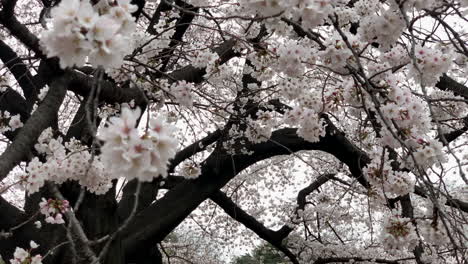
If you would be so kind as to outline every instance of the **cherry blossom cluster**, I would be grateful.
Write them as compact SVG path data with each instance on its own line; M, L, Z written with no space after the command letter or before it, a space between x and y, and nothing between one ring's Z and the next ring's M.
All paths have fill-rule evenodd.
M89 1L71 0L60 1L60 4L52 9L51 14L51 28L45 31L41 36L41 44L48 57L59 56L61 68L77 66L83 66L88 58L89 62L94 66L103 66L104 68L115 67L119 67L123 62L123 57L129 50L129 43L132 43L130 36L134 30L136 26L134 19L130 14L138 8L134 5L130 4L130 0L123 0L101 1L99 5L93 7Z
M297 102L301 107L305 108L310 109L317 113L321 113L330 110L326 108L326 103L325 92L323 92L317 89L311 89L308 86L308 90L302 92L301 96L297 98Z
M394 74L388 74L378 81L379 86L386 91L386 99L380 109L382 116L378 115L378 119L382 126L380 142L385 146L389 146L393 148L400 148L402 142L408 152L412 152L415 159L419 166L423 168L427 168L438 162L444 162L443 149L441 142L431 139L430 133L431 129L431 118L422 99L412 94L411 90L400 85L400 81ZM414 163L409 154L406 160L407 166L412 167ZM389 130L392 129L393 133Z
M357 115L359 115L359 111L354 108L362 105L363 98L364 99L368 99L369 95L367 93L361 92L360 86L356 84L353 80L349 79L344 81L340 84L341 88L342 86L344 103L353 107L349 108L350 114Z
M310 85L305 78L288 78L280 81L278 85L280 89L281 93L282 96L289 100L293 100L299 98L300 98Z
M399 45L395 45L395 46L386 52L381 54L381 61L388 64L393 67L399 66L407 64L411 62L408 52L405 48Z
M198 178L201 174L201 169L199 165L197 163L193 162L188 162L184 164L183 165L181 169L181 176L182 176L187 179L194 179Z
M241 3L245 8L247 10L253 10L257 13L261 14L265 16L269 16L281 14L288 6L287 1L269 0L245 0L241 1Z
M324 120L321 119L316 111L308 108L297 107L285 113L283 120L286 124L299 127L297 131L297 135L306 140L310 142L318 142L326 133Z
M228 131L229 139L222 142L223 146L227 153L231 155L235 155L240 154L249 155L253 154L253 151L249 151L246 147L248 143L243 137L245 136L245 132L241 127L234 123Z
M156 41L154 37L143 32L136 32L136 37L137 39L136 46L141 48L141 53L139 54L139 58L142 62L147 63L155 63L151 60L160 52L165 48L169 47L171 37L175 31L175 24L177 20L173 19L169 20L165 19L160 19L157 24L154 25L154 30L158 33L158 37Z
M352 52L339 34L335 32L331 37L326 40L324 44L327 48L324 50L318 52L318 56L322 62L323 65L337 72L342 73L347 73L346 66L348 64L355 67L355 59ZM349 43L354 50L359 53L362 44L357 38L357 37L351 34L347 34L346 36Z
M290 16L297 20L302 21L302 25L307 29L311 29L323 23L327 19L329 15L333 14L335 7L342 5L344 1L320 0L308 0L304 1L300 0L242 0L241 4L247 12L252 10L263 16L272 16L279 15Z
M404 7L408 8L409 7L414 7L419 10L428 9L433 9L440 6L443 2L444 1L438 0L409 0L404 3Z
M61 224L65 223L64 219L62 214L66 212L66 211L70 209L69 202L66 200L50 199L46 200L45 198L42 198L42 200L39 204L40 208L40 212L45 216L45 220L47 223L54 224Z
M298 11L300 12L300 16L302 20L302 25L306 28L311 29L323 23L327 17L333 13L335 7L345 1L337 0L316 0L302 1L298 0L299 4L297 7Z
M18 247L16 247L13 257L15 258L11 259L10 260L10 264L42 264L42 257L40 254L32 255L32 251L38 248L39 246L38 244L33 241L30 241L30 249L28 250Z
M380 238L384 247L389 250L398 250L407 249L412 250L417 244L418 238L414 227L409 218L406 218L398 216L388 216L384 221L382 230L380 236Z
M334 217L334 215L336 208L335 200L329 194L323 193L318 193L314 198L314 206L306 206L304 211L300 210L299 210L297 215L301 217L303 222L304 221L314 221L315 218L317 214L319 214L325 216Z
M91 153L83 148L76 140L72 140L63 145L61 137L53 138L51 127L41 132L41 134L35 147L38 152L46 156L46 162L40 161L38 157L33 158L28 164L26 168L27 174L20 177L29 195L36 192L45 184L45 181L51 181L60 184L68 180L75 180L85 187L91 192L98 194L105 194L112 186L109 175L98 157L94 157Z
M53 137L53 133L52 128L49 127L42 132L38 139L38 141L35 145L35 149L40 153L46 154L48 156L53 156L59 158L64 158L66 154L65 146L62 144L63 140L61 137L55 138Z
M434 86L437 82L442 74L447 72L450 68L452 64L452 54L448 52L443 52L438 49L425 46L419 46L419 45L415 47L415 54L416 65L412 64L412 66L410 69L410 75L416 80L425 86Z
M20 119L20 115L18 114L13 116L12 117L8 111L0 111L0 133L3 133L9 131L14 131L19 128L20 128L24 125L23 124Z
M337 21L340 26L344 27L350 23L354 23L359 21L359 17L357 13L355 8L350 8L349 6L343 5L344 6L339 6L335 7L334 12L333 18Z
M250 142L257 143L266 142L271 136L273 127L276 125L276 121L272 115L271 111L264 111L260 110L256 113L257 119L247 118L246 123L247 123L247 127L245 131L245 135Z
M386 121L387 124L394 124L402 136L402 140L409 140L419 138L430 131L430 118L423 101L419 98L413 95L409 89L391 84L391 80L388 79L380 83L385 85L381 87L388 87L388 101L379 108L383 116L383 117L379 117L379 121L384 125L382 118ZM384 127L381 140L383 144L393 147L399 147L400 145L396 138L388 131L385 125Z
M373 14L366 16L364 16L360 22L360 26L358 30L359 35L363 41L368 42L377 42L382 50L387 50L396 42L403 32L405 28L406 24L397 7L386 10L381 10L379 14Z
M68 158L62 161L60 169L66 175L68 175L69 179L77 181L89 191L98 195L106 193L112 186L111 179L108 170L107 170L99 157L94 157L89 151L81 150L68 156Z
M374 154L371 161L363 170L363 175L367 178L369 182L378 192L382 191L385 195L390 197L406 195L414 190L414 180L407 172L397 171L393 170L390 163L391 162L388 157L388 153L383 159L381 156L382 155Z
M447 161L447 157L443 150L443 145L440 141L432 139L426 139L420 138L415 141L410 141L410 145L416 149L413 152L414 161L415 161L417 165L424 169L430 167L435 164L443 163ZM415 165L412 159L408 158L407 162L409 166Z
M444 226L441 222L441 220L437 221L420 220L419 222L418 220L418 229L421 234L423 237L425 242L431 245L443 245L448 243L449 242L449 238L447 234L446 230Z
M188 83L185 81L174 82L170 87L170 91L171 95L175 97L176 101L182 106L189 108L193 107L193 103L192 90L194 89L194 85L192 83Z
M136 73L144 71L144 67L141 65L156 65L159 61L155 59L166 47L167 49L175 30L175 24L178 19L160 19L157 24L153 26L154 31L159 33L157 38L146 32L138 31L132 32L132 37L133 45L129 45L131 49L131 46L135 47L132 59L132 61L138 61L138 63L127 61L125 63L127 67L109 68L106 69L106 73L117 82L121 83L130 79L141 87L147 90L144 86L148 86L154 89L154 85L152 85L139 75L138 77Z
M193 67L200 68L204 68L206 67L212 69L216 64L219 58L218 54L209 50L210 49L206 49L201 51L196 52L195 56L191 63ZM207 70L207 72L212 72L212 70Z
M22 182L24 186L28 193L29 194L31 194L37 192L43 186L44 186L46 180L48 176L48 173L44 170L42 168L42 161L41 163L37 157L32 160L31 160L26 169L28 173L26 176L21 176Z
M371 0L359 0L354 3L354 7L356 14L362 17L367 16L371 14L373 14L379 11L380 7L380 5L379 1Z
M136 125L141 113L140 109L132 110L128 108L123 108L120 117L110 117L108 126L103 129L99 135L100 139L104 140L104 144L101 149L101 160L104 166L113 178L118 178L123 177L129 180L136 178L141 181L150 181L159 176L167 177L167 168L169 160L175 156L177 145L177 140L172 136L175 128L166 122L162 116L150 119L147 130L144 134L140 136Z
M272 68L273 65L275 65L276 61L273 56L269 56L267 52L253 52L248 55L246 59L251 63L245 65L243 69L243 74L249 74L258 81L262 82L263 81L268 81L273 79L276 73ZM222 66L218 66L218 70L225 70ZM243 49L239 47L241 51ZM219 75L218 80L220 76Z
M462 120L462 118L468 114L468 110L465 103L463 101L463 97L454 95L452 92L438 90L434 90L430 95L431 100L433 101L432 106L432 117L438 121L441 129L443 133L447 133L457 129L461 129L464 124L456 119Z
M288 40L282 45L275 49L279 57L278 62L278 71L282 72L289 76L294 77L298 76L303 74L305 69L302 62L307 62L312 63L316 60L313 54L315 50L305 43L298 42L293 40Z

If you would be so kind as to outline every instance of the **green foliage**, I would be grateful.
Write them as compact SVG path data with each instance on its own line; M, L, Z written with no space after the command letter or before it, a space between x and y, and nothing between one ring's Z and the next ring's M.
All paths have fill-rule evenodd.
M234 260L232 264L289 264L290 262L284 255L268 243L265 243L254 249L253 254L246 254L239 257Z

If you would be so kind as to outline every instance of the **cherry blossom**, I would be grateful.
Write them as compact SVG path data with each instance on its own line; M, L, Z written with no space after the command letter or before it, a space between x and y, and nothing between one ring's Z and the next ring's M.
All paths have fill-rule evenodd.
M396 216L391 216L386 218L381 233L381 239L384 247L390 250L400 250L404 248L407 248L411 250L416 246L417 242L417 237L415 229L409 218L407 218Z
M183 165L181 172L182 176L187 179L194 179L198 178L201 174L201 171L200 166L194 163L189 162L189 163Z
M190 108L193 106L193 102L192 89L194 89L193 85L184 81L183 81L172 84L170 88L171 95L173 95L179 103L179 104L188 108Z
M177 145L177 141L172 136L174 129L172 126L165 122L163 117L152 118L149 124L149 130L144 135L140 136L135 124L136 120L140 115L140 109L132 110L128 108L123 108L121 116L111 118L108 126L102 131L101 138L105 143L101 149L101 159L104 167L112 168L110 173L115 178L124 177L128 179L137 178L142 181L150 181L155 177L167 175L167 166L170 159L174 157Z
M10 259L10 263L13 264L42 264L42 256L38 254L37 254L33 256L31 252L39 247L40 246L33 241L30 241L30 249L28 250L18 247L16 247L14 254L14 259Z
M59 200L51 199L45 200L47 199L43 198L39 204L40 208L40 212L45 216L45 222L52 224L61 224L65 223L64 219L63 218L63 213L68 210L69 210L69 202L66 200Z
M95 66L103 66L104 68L119 67L123 62L123 58L129 50L128 45L132 41L130 36L135 27L134 19L130 14L136 10L135 6L131 5L129 1L117 1L117 5L110 6L103 15L98 13L89 2L77 0L69 0L61 2L58 6L53 8L51 12L51 16L52 28L44 32L41 37L41 43L48 57L60 57L60 67L82 66L88 61Z

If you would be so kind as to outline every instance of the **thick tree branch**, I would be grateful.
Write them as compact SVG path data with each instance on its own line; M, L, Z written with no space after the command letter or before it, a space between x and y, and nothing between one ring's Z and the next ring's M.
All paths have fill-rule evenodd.
M206 147L216 142L220 138L222 134L222 130L217 130L211 133L210 133L205 137L204 138L193 143L181 150L175 155L174 159L171 160L170 163L168 171L170 173L174 171L174 170L180 163L196 154L206 149Z
M129 102L134 99L136 105L145 104L147 100L144 94L140 89L136 88L123 88L118 86L114 83L104 80L99 80L100 89L99 100L101 102L105 102L111 104ZM91 91L93 86L96 82L96 77L91 77L76 71L72 71L74 72L70 72L70 82L68 88L68 90L72 91L80 96L87 97Z
M446 205L460 210L466 213L468 213L468 202L460 201L462 200L454 199L453 197L447 196L447 200L445 204ZM419 186L415 186L415 190L414 193L422 197L427 198L428 198L428 194L427 193L423 188Z
M39 56L45 58L45 57L40 49L39 41L38 37L29 31L26 26L19 22L14 15L10 13L8 9L4 9L0 11L0 24L3 24L10 32L14 36L24 44L28 48L35 52ZM9 2L11 1L6 1ZM17 1L12 1L15 2Z
M412 203L411 198L409 194L405 194L407 195L402 196L400 200L400 203L402 207L402 216L411 219L415 218L414 217L414 209ZM419 242L412 251L414 256L415 256L416 263L420 264L424 264L424 262L421 258L421 257L423 250L422 245L421 247L421 242Z
M29 244L29 241L33 239L37 242L41 243L42 242L37 236L37 228L31 227L33 226L31 222L26 223L29 217L17 208L9 203L4 198L0 196L0 252L3 257L7 257L12 256L14 249L18 246L23 247Z
M12 144L8 146L4 152L0 157L0 180L4 179L8 174L18 163L22 161L35 143L41 132L52 124L66 93L66 88L67 82L66 78L62 77L53 82L44 100L39 106L18 134Z
M176 0L176 4L180 7L180 16L177 21L175 27L175 31L173 35L169 44L168 48L164 49L160 54L158 54L157 58L163 58L162 65L159 70L165 72L168 64L175 50L175 46L182 42L183 37L189 28L192 22L195 17L194 13L198 13L198 8L179 0ZM184 12L185 8L186 9L192 12Z
M438 82L436 83L436 87L442 90L446 91L450 91L454 93L456 95L461 96L466 99L468 100L468 87L467 87L462 84L461 84L450 77L446 74L443 74L440 78Z
M94 137L91 126L92 124L89 123L87 117L87 111L94 111L91 109L86 109L90 107L87 102L87 96L82 101L70 125L64 140L68 141L72 138L79 140L87 146L91 146L93 141ZM96 121L96 126L98 126L101 120L99 117Z
M131 15L134 16L136 20L138 20L143 11L146 1L144 0L132 0L131 3L132 4L137 6L137 10Z
M0 110L3 111L7 111L12 115L14 115L19 114L23 123L24 122L29 118L29 113L26 107L27 102L24 99L18 92L10 88L7 88L6 92L0 93Z
M2 0L1 2L3 6L3 11L6 15L10 15L10 16L14 15L14 11L17 1L18 0Z
M155 25L159 22L160 16L162 12L170 11L172 9L172 5L171 5L174 0L166 0L160 2L153 15L147 28L147 32L153 35L156 35L157 33L155 29L154 30L154 25ZM168 1L169 3L169 4L167 3Z
M4 199L1 195L0 198L0 231L6 231L10 228L16 225L21 221L24 220L25 214L17 208ZM0 242L2 240L1 236L0 238Z
M120 223L126 220L131 213L133 206L135 202L135 195L138 183L139 183L137 180L132 180L126 184L122 192L122 198L118 205L118 212ZM147 207L155 200L158 193L160 181L161 180L157 179L149 183L140 183L140 190L141 189L137 196L138 200L138 206L136 209L137 213L141 211Z
M30 72L27 67L18 56L15 51L10 48L6 43L0 40L0 58L13 75L22 89L26 99L27 99L27 108L29 113L32 109L33 105L37 98L38 90L34 83L33 78Z

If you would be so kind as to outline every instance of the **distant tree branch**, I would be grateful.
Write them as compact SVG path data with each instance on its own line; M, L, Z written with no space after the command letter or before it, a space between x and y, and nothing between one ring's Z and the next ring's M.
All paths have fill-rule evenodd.
M230 216L237 221L241 223L246 227L251 230L258 235L258 236L266 241L282 252L290 259L292 263L299 263L295 255L282 243L283 237L276 231L274 231L266 227L255 218L243 210L224 193L221 191L217 191L211 195L210 199L218 205Z
M329 258L320 258L313 263L316 264L337 263L344 263L342 262L348 263L352 261L355 262L373 262L377 263L394 264L398 264L402 263L398 260L375 259L366 258L354 257L331 257Z

